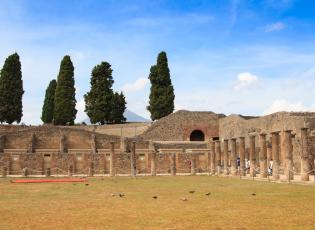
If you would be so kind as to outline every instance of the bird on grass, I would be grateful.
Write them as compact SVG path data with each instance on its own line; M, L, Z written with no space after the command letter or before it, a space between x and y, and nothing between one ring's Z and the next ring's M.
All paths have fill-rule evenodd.
M119 193L118 196L122 198L123 197L126 195L122 193Z
M154 199L155 199L159 198L156 196L151 197Z
M252 196L256 196L256 194L254 193L252 193Z
M193 191L190 191L188 192L192 194L196 192L192 190Z
M211 195L211 192L209 192L204 195L209 196Z
M181 197L180 200L184 201L188 201L189 200L185 197Z
M84 185L89 186L89 184L87 183Z

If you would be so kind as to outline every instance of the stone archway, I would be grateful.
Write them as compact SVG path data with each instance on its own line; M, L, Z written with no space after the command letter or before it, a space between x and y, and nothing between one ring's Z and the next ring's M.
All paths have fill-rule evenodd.
M190 137L190 141L205 141L205 137L204 133L200 130L195 130L191 132Z

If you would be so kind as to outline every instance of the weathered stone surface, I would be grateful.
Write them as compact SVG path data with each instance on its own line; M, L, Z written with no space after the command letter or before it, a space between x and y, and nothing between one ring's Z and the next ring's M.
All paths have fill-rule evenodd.
M223 152L224 156L224 174L227 175L229 174L229 170L228 165L229 161L228 148L228 140L224 140L224 148Z
M244 137L240 137L239 140L239 146L240 162L240 172L242 176L245 176L246 175L245 164L245 139Z
M201 130L205 136L205 140L209 140L211 137L215 137L219 136L219 132L218 128L219 122L219 118L224 116L209 112L193 112L182 110L176 112L153 123L140 137L141 137L147 140L172 141L188 141L191 133L195 130Z
M266 134L261 134L259 135L260 141L260 151L259 155L260 171L260 177L262 178L266 178L267 176L268 171L267 164L267 147L266 138Z
M250 163L250 175L251 177L255 177L256 175L256 156L255 149L256 151L255 144L255 135L252 135L249 137L250 141L250 148L249 153L250 157L249 155Z
M279 172L280 168L279 151L279 132L272 132L272 148L273 164L272 168L273 178L275 180L279 180L280 178Z
M170 165L170 159L169 154L158 153L160 148L176 149L175 158L176 172L193 174L203 172L220 173L220 166L224 165L224 172L227 173L229 150L224 140L221 154L221 142L217 140L217 147L209 138L225 140L241 136L239 143L234 145L231 140L231 170L234 174L236 152L240 152L240 169L244 168L245 157L251 160L251 169L260 169L262 177L267 162L273 162L273 174L275 179L279 178L279 173L283 168L302 173L302 180L305 172L309 172L314 163L315 137L315 113L278 113L262 117L248 117L232 115L227 117L209 112L199 112L179 111L153 123L149 129L139 136L126 138L122 135L114 136L101 134L95 130L106 128L97 126L81 127L61 127L49 125L39 126L0 125L0 168L6 167L9 174L22 175L24 167L28 170L30 175L45 175L48 168L52 174L82 174L86 175L105 174L130 174L135 166L134 174L146 174L171 173L175 172ZM205 141L190 141L190 134L197 129L204 134ZM250 134L257 135L262 132L266 132L265 141L261 137L251 141ZM272 138L272 146L269 141L273 131L280 131L281 137L277 133L276 144ZM194 149L207 149L211 150L207 152L195 152L191 154L185 150ZM286 136L285 129L292 129L291 137ZM303 134L301 127L307 127L309 130L308 134ZM134 151L133 144L136 140L136 151ZM134 167L130 164L134 158ZM115 146L113 151L111 141ZM306 180L308 175L304 175ZM130 128L129 124L125 124Z
M217 141L215 141L215 151L216 167L216 173L219 174L221 173L221 144L219 140Z
M237 139L233 138L230 140L231 146L231 174L235 176L236 174L237 176L237 167L236 146L236 140Z
M302 128L301 131L301 180L305 181L309 181L309 175L312 169L309 156L311 155L310 150L308 133L308 129L306 128Z

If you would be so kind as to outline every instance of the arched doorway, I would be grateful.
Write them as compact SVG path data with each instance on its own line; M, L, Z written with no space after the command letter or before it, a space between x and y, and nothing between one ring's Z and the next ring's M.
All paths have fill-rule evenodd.
M200 130L194 130L190 135L190 141L203 141L205 140L205 136L203 132Z

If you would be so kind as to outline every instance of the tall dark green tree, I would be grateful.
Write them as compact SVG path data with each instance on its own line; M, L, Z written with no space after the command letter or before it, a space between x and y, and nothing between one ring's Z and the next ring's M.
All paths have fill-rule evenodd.
M9 56L8 56L1 71L0 80L0 122L6 122L10 124L14 122L20 123L23 114L22 97L24 93L23 86L21 67L19 56L17 53L15 53Z
M159 119L170 114L174 111L174 98L175 100L174 89L171 80L168 64L167 56L165 52L160 52L157 59L157 64L151 67L150 72L149 79L151 83L151 87L149 99L149 106L146 107L151 114L151 119L154 120Z
M46 90L44 102L42 110L42 114L41 119L44 123L51 123L53 122L54 106L55 90L57 85L57 81L55 80L51 80Z
M117 124L123 123L126 122L126 118L124 117L124 113L126 109L126 102L125 97L121 91L120 95L118 92L115 92L113 96L113 100L112 109L111 114L112 112L112 123Z
M111 66L108 62L102 62L102 63L94 67L92 71L90 83L91 87L90 91L84 95L85 103L85 111L90 119L92 124L98 123L102 124L109 123L112 118L112 107L114 95L113 93L112 86L114 82L112 75L112 71Z
M59 125L73 125L75 120L77 111L75 107L76 105L74 81L74 67L70 58L70 56L66 55L61 62L58 76L57 80L57 84L55 92L54 105L54 115L53 113L54 120L54 124Z

